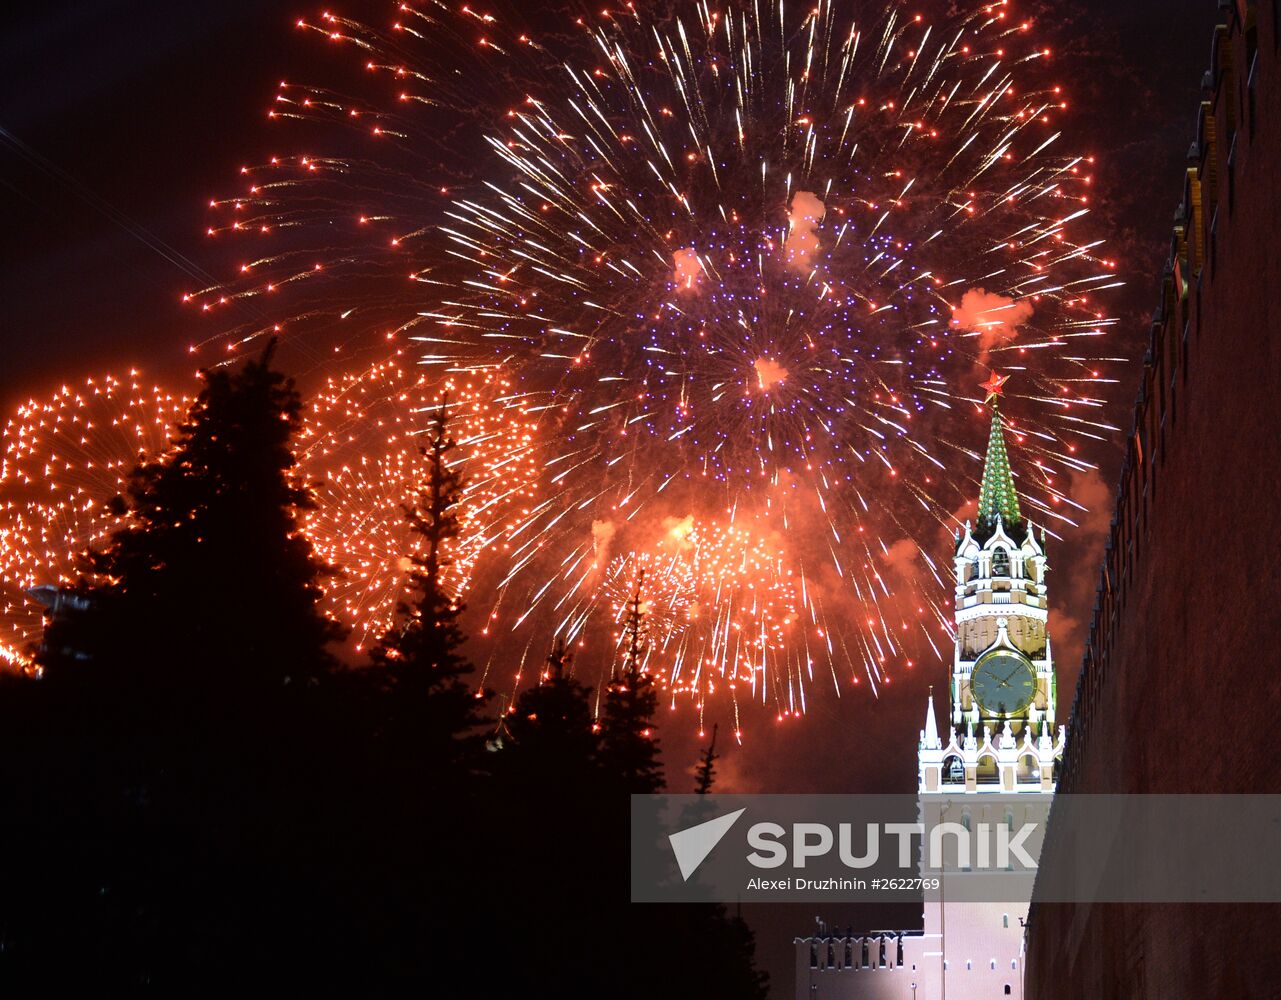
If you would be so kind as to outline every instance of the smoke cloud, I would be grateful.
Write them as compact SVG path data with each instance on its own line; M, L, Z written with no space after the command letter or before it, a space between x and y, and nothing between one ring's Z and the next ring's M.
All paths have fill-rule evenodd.
M819 226L826 212L825 204L812 192L797 191L793 197L789 211L789 231L784 243L784 253L788 266L799 272L806 273L813 268L813 258L820 248Z
M693 513L681 518L669 516L663 519L664 542L678 551L688 551L691 545L689 539L695 527L695 519Z
M593 538L595 559L598 565L603 563L608 559L610 546L618 528L611 522L606 520L593 520L591 528Z
M760 389L767 392L776 385L785 381L788 375L787 369L777 362L767 357L755 360L754 365Z
M896 541L885 549L881 554L881 558L889 570L907 579L913 579L920 567L918 562L920 551L916 543L910 539L904 538Z
M703 275L703 269L696 250L691 247L677 250L674 255L674 266L673 281L681 291L690 291L696 289Z
M981 286L967 290L963 295L960 304L953 309L952 327L977 334L980 359L981 364L987 364L988 356L994 347L1011 342L1017 334L1017 329L1031 318L1033 308L1029 299L1017 300L986 291Z

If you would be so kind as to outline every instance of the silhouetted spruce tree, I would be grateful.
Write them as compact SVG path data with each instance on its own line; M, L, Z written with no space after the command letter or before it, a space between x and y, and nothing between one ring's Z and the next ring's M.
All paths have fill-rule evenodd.
M629 985L629 995L640 998L656 995L696 1000L764 1000L768 995L768 975L757 968L753 933L740 916L729 914L725 906L718 903L633 906L626 913L633 937L655 942L654 954L662 956L639 970ZM718 727L714 726L711 740L703 751L696 772L695 793L701 796L709 794L715 782L716 739ZM717 811L714 803L702 798L682 812L681 826L693 825L711 819Z
M463 604L449 590L450 545L459 534L457 508L465 485L453 455L446 397L432 417L423 454L427 471L404 515L419 543L411 556L410 595L398 608L398 620L371 653L372 669L358 672L353 684L363 694L369 740L363 761L349 773L353 840L362 845L353 860L365 885L356 901L372 962L386 980L427 984L438 978L449 953L460 955L484 898L471 883L483 862L482 767L485 762L484 695L471 682L475 670L462 650L467 639L460 626Z
M38 658L46 673L39 694L54 724L46 741L48 779L32 812L48 824L62 814L79 818L41 847L55 863L37 891L57 907L58 930L32 946L82 956L81 972L103 983L171 982L234 953L241 971L280 960L325 922L310 904L317 822L304 820L318 767L316 736L306 720L313 693L332 664L327 648L342 632L316 606L325 569L299 529L298 516L312 501L295 473L291 438L299 426L301 402L291 380L273 368L271 346L257 360L203 372L203 387L164 455L136 469L116 507L124 521L90 562L76 595L84 603L54 616Z
M557 639L548 657L538 684L522 691L504 720L505 739L496 761L500 771L511 781L525 784L537 793L554 793L559 788L581 788L594 777L600 742L591 707L591 691L571 675L572 658L561 639Z
M83 662L104 669L140 669L159 682L165 675L182 677L184 684L200 677L199 667L216 666L219 689L243 683L259 688L309 683L331 664L326 647L343 633L317 609L325 568L297 524L298 513L313 506L310 493L296 476L292 439L300 424L301 402L292 380L271 367L274 343L256 361L203 372L204 385L166 454L137 468L115 509L125 517L105 549L90 556L91 577L79 590L88 601L87 610L56 617L47 630L40 660L52 675Z
M657 702L653 679L644 669L644 658L642 594L644 575L642 570L627 605L624 636L625 647L624 662L606 689L602 718L601 762L607 773L618 781L625 793L655 793L662 789L664 782L655 729Z
M506 960L495 968L495 992L549 996L599 995L601 981L593 972L595 955L571 943L580 929L606 917L594 883L600 870L601 840L618 832L606 825L601 806L603 787L598 763L599 737L593 717L592 692L572 675L572 659L562 640L556 639L536 683L522 691L504 717L501 747L493 755L494 788L489 869L495 880Z
M449 435L446 398L433 418L430 443L422 452L427 461L427 479L419 488L417 501L406 509L406 518L421 541L421 552L412 556L412 598L400 607L401 618L373 652L372 659L383 672L386 698L381 737L398 764L417 769L416 779L428 788L447 786L477 768L484 751L483 717L484 694L467 682L475 670L461 651L465 638L459 623L464 604L448 591L444 574L449 565L448 545L460 532L456 509L465 486L460 471L449 461L456 444Z
M711 739L707 747L705 747L696 772L696 783L695 790L696 794L705 795L709 793L715 778L715 762L718 757L715 748L718 729L718 724L714 724Z
M494 825L496 845L490 861L503 929L504 962L491 964L490 991L573 997L602 996L764 1000L765 978L756 968L751 930L716 905L632 905L628 893L630 828L628 793L642 783L652 791L661 788L657 749L649 735L656 700L650 683L635 684L643 654L640 588L632 595L625 624L625 660L606 698L602 724L593 726L591 692L569 676L570 659L561 641L555 644L537 685L525 690L505 717L503 748L494 755L498 781ZM584 946L594 929L617 947ZM492 946L492 938L481 935L479 962ZM610 720L624 738L609 744Z

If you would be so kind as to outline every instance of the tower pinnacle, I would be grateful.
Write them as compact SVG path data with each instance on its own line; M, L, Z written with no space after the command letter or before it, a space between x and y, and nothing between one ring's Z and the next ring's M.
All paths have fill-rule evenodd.
M997 398L1000 394L1006 378L993 373L991 379L982 386L988 391L988 399L992 404L992 421L981 486L976 527L979 533L990 534L995 528L998 518L1007 529L1021 526L1022 520L1017 495L1009 463Z
M929 689L925 726L922 732L922 747L926 749L940 749L943 745L937 724L933 700L933 685Z

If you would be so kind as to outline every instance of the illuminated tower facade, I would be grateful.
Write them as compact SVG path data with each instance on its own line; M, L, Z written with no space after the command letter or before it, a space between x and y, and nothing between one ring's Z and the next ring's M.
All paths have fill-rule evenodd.
M957 533L954 556L955 640L949 691L949 725L939 730L932 691L920 737L918 794L923 805L948 795L965 826L1047 820L1064 743L1064 729L1056 725L1057 695L1048 617L1046 536L1023 515L1010 465L998 402L1004 378L994 374L985 387L993 411L976 518ZM916 996L962 998L1023 996L1024 926L1030 898L980 903L947 902L945 891L925 900L923 965Z
M929 725L922 737L921 791L962 784L968 791L992 784L1005 793L1028 788L1052 789L1058 741L1055 730L1057 697L1048 615L1046 536L1023 517L1007 454L1004 427L995 398L1002 382L995 377L986 385L992 395L992 418L976 521L957 534L954 558L955 608L955 639L950 690L951 743L956 751L936 761L933 752L948 749L936 728Z
M1046 536L1023 516L1006 448L1006 430L997 403L1005 378L995 374L985 386L993 412L976 519L956 534L954 551L955 639L947 704L939 714L931 691L918 744L918 795L927 829L936 815L974 829L981 824L1046 822L1064 744L1064 730L1056 724L1056 691L1048 616ZM946 875L941 891L925 894L922 929L839 935L823 931L813 937L797 939L796 1000L967 1000L1023 996L1024 928L1029 900L1010 893L1000 902L948 901Z

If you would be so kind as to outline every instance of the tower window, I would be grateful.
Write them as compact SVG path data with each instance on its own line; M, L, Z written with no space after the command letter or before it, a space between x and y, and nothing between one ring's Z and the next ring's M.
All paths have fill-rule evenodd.
M1008 983L1004 987L1004 995L1011 995L1011 987Z
M1010 561L1008 552L1003 548L998 548L993 552L992 563L992 572L993 576L1008 576L1010 572Z

